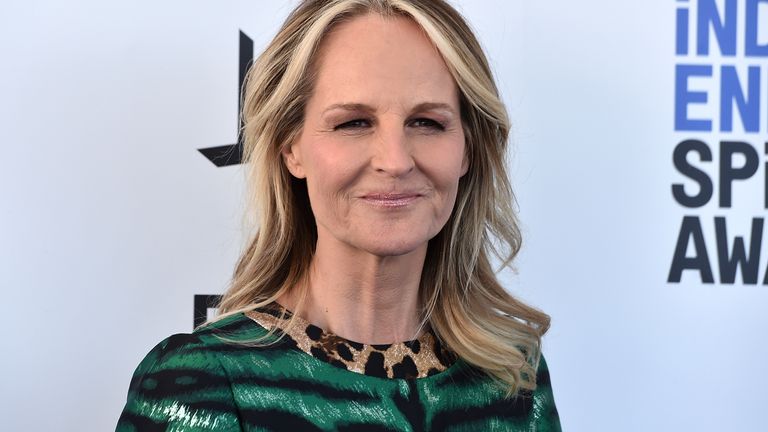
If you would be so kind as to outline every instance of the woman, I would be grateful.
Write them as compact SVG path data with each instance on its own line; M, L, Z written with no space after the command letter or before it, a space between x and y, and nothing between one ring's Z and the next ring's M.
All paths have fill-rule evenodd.
M500 286L489 261L494 253L508 265L521 245L504 160L508 130L507 117L482 50L461 16L445 2L434 0L317 0L301 2L252 68L245 90L245 155L260 227L238 263L232 286L221 301L219 318L189 334L171 336L152 350L137 368L117 430L394 430L560 430L540 342L549 325L548 316L515 300Z

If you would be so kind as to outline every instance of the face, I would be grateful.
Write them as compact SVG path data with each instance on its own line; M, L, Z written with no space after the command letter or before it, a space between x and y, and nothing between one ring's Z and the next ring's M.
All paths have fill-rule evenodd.
M442 229L454 208L459 178L466 173L465 140L460 115L458 89L440 55L415 23L405 18L385 18L375 15L365 15L339 25L323 41L315 65L317 73L314 89L305 109L304 125L300 137L283 151L284 162L293 176L306 179L311 206L317 223L318 245L347 248L380 256L397 256L425 250L428 241Z

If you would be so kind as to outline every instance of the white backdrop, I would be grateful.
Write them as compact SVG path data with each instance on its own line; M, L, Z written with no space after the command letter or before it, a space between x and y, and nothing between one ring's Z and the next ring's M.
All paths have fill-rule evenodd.
M768 227L762 231L757 284L720 281L714 216L726 217L729 248L735 235L749 238L751 218L766 218L767 157L763 145L768 139L768 56L746 56L747 21L757 23L756 45L768 45L768 2L763 0L619 1L454 0L477 31L489 55L514 125L512 167L526 239L516 275L506 271L501 276L512 292L552 315L553 325L544 346L565 431L761 430L767 398L768 284L763 284L768 265ZM101 431L113 429L123 405L132 371L150 348L168 334L191 331L194 294L220 294L225 289L241 246L242 172L239 166L216 168L196 150L236 141L239 30L253 39L256 52L263 48L295 2L261 1L16 1L0 4L0 280L3 338L0 414L6 431ZM719 119L720 66L735 66L746 84L748 66L758 67L759 80L749 111L758 110L759 131L746 131L737 115L732 132L722 132ZM714 162L701 162L695 153L687 161L712 177L715 196L701 208L685 208L673 199L672 184L683 184L689 196L697 193L697 184L674 168L672 151L684 139L700 139L712 150ZM704 284L699 271L685 270L679 283L667 282L682 221L685 215L699 217L715 283ZM721 57L715 30L710 30L710 55L696 55L696 16L702 3L736 7L738 18L724 32L736 27L738 54ZM734 182L731 207L718 207L720 140L745 141L755 149L760 162L751 178ZM675 69L680 64L712 65L713 77L693 77L687 83L690 92L708 92L707 102L687 105L690 119L716 118L712 131L675 130ZM676 8L689 11L690 54L676 55ZM737 168L748 162L737 154L732 165ZM757 15L747 16L746 5L753 3ZM698 253L690 244L686 256Z

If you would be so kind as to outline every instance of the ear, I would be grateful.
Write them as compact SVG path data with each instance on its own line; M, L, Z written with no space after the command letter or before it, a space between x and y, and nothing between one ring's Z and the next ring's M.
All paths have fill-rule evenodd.
M302 162L300 146L293 142L292 144L286 145L281 152L282 157L286 167L293 176L299 179L307 178L306 176Z

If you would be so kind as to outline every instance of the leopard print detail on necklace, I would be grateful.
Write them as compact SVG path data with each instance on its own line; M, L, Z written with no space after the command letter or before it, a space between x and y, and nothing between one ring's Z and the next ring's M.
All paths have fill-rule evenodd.
M296 324L291 328L287 327L288 320L293 314L278 303L274 302L245 314L267 330L276 327L295 343L297 348L320 360L353 372L384 378L393 378L410 379L426 377L444 371L456 361L456 355L445 348L430 328L425 331L415 340L389 344L365 344L351 341L322 329L296 315ZM285 317L280 318L282 311L285 311Z

